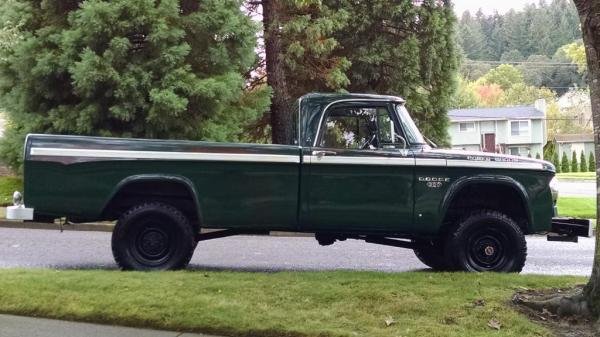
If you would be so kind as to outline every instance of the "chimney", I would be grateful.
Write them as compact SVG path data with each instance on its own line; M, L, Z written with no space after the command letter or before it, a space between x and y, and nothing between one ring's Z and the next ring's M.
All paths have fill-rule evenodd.
M545 99L537 99L534 103L534 107L542 112L543 112L544 116L546 115L546 103Z

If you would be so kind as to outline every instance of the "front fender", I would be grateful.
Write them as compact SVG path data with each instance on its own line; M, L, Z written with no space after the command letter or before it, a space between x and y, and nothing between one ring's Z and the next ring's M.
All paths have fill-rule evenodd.
M440 205L440 213L445 217L447 211L455 196L464 188L472 184L480 183L504 185L510 187L516 191L520 197L525 209L527 215L527 219L529 224L533 223L533 220L530 205L530 198L524 186L518 181L511 177L503 175L478 175L474 176L462 177L453 182L447 191Z

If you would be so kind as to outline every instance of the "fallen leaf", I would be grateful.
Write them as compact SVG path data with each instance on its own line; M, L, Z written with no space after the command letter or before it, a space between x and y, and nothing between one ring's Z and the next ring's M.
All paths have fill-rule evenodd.
M385 319L385 323L387 327L388 327L396 323L396 322L392 317L388 317Z
M502 329L501 328L501 323L496 319L492 319L488 322L488 326L493 329L498 330Z
M475 307L484 306L486 305L486 303L484 299L478 299L474 301L473 304Z

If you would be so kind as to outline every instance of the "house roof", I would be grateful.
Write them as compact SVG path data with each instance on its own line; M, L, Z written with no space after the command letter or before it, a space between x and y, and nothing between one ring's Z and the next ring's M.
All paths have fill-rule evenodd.
M589 133L591 134L565 134L555 135L553 139L557 142L573 143L586 142L593 142L594 138L593 134Z
M544 119L544 113L533 106L515 106L513 107L485 108L455 109L449 111L448 116L451 121L463 121L486 120L501 120L524 119Z

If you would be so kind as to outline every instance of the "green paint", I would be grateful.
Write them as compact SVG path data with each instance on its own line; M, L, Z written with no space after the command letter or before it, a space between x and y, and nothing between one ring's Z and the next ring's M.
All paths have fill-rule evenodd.
M309 159L316 148L312 147L324 109L339 99L346 100L339 105L362 107L377 105L393 110L395 104L402 104L402 100L391 96L312 94L302 98L299 127L299 146L214 143L199 142L33 135L27 139L25 169L25 194L27 206L35 208L36 214L85 220L106 220L103 210L124 183L140 178L176 179L194 192L203 227L263 230L317 231L404 236L409 235L427 236L436 235L443 223L449 204L460 190L472 183L502 184L513 189L527 211L528 233L544 231L549 228L553 212L549 181L554 175L554 167L549 163L523 158L506 157L457 151L437 151L422 143L408 143L406 149L352 150L335 149L335 159L348 159L350 163L309 164ZM205 154L285 157L299 162L226 161L219 159L201 160L98 158L61 156L45 157L30 153L32 149L75 149L164 153ZM355 163L366 156L371 160L389 160L397 164ZM445 162L475 164L483 167L445 167ZM512 164L539 165L539 169L510 168ZM407 125L395 119L395 129L406 131ZM438 185L427 184L424 178L443 179Z

